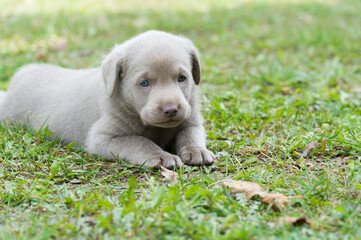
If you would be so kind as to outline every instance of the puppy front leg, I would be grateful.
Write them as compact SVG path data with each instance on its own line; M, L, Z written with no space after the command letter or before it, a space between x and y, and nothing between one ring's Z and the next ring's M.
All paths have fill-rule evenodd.
M205 132L203 126L198 126L196 127L188 127L181 131L178 135L176 139L176 149L177 155L181 157L182 162L188 165L198 166L207 165L212 165L214 161L215 157L212 152L209 151L206 147L206 143Z
M89 137L87 144L87 148L89 152L105 158L111 159L115 156L137 165L143 165L148 168L153 167L157 167L160 165L169 169L171 169L175 167L180 168L182 163L179 157L171 154L164 151L157 145L153 142L147 138L140 136L117 136L97 134Z

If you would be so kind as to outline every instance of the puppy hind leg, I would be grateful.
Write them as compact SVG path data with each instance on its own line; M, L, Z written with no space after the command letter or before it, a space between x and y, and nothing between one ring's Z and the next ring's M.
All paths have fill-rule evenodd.
M1 120L1 115L4 115L1 113L4 107L3 106L3 105L5 101L6 96L6 92L4 91L0 91L0 118Z
M1 91L0 89L0 107L5 100L6 96L6 92L5 91Z

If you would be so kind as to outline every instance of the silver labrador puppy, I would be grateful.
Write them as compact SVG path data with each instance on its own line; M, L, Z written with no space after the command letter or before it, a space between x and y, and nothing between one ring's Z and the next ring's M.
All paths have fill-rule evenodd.
M160 31L148 31L116 46L104 60L100 68L81 70L74 70L43 64L33 64L22 67L12 78L7 93L0 93L0 120L18 120L24 125L28 123L31 128L39 129L42 124L46 123L51 131L65 143L75 142L86 147L89 152L110 159L117 157L124 159L134 164L155 167L161 165L168 168L179 167L184 163L190 165L211 165L214 160L214 155L206 149L205 134L198 105L198 97L194 86L199 84L201 77L200 64L197 50L190 40ZM176 156L165 151L175 151Z

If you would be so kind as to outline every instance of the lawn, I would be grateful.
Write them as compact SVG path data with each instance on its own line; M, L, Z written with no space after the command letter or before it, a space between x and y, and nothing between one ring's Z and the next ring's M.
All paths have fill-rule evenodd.
M296 239L361 239L361 80L361 1L357 0L269 0L217 1L115 0L91 1L0 0L0 89L6 89L10 78L20 66L33 62L45 62L72 68L96 67L115 44L150 29L162 30L186 36L194 41L201 53L202 73L200 88L202 107L208 139L208 147L218 158L213 166L200 168L186 166L179 173L180 183L171 184L159 171L134 167L121 160L113 162L87 154L82 148L72 145L64 146L57 141L48 141L49 132L46 127L37 133L8 124L0 126L0 239ZM222 180L240 180L258 183L267 192L301 197L289 199L288 206L275 211L257 196L249 199L244 195L222 187ZM286 216L304 220L300 225L283 221Z

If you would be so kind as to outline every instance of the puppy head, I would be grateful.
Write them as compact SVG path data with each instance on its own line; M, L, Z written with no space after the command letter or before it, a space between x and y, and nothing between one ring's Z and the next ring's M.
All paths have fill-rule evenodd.
M139 115L144 124L154 126L166 128L174 127L190 117L191 113L191 107L190 103L193 94L194 86L199 84L201 77L199 58L197 50L192 43L187 39L162 32L156 31L149 31L127 41L121 45L115 47L111 53L106 57L102 64L102 70L106 91L108 96L116 101L119 99L119 104L129 104Z

